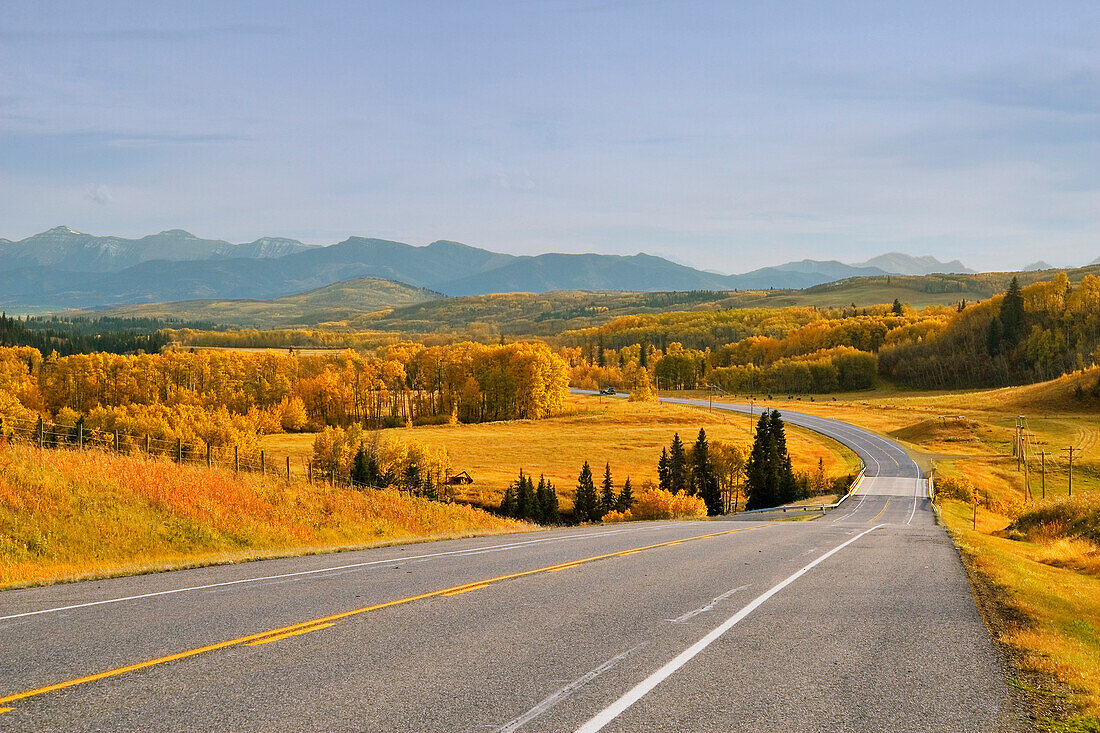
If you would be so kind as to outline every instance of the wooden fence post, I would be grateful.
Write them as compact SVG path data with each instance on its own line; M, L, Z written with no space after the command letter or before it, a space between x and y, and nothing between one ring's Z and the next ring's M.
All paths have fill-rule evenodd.
M291 476L290 459L289 454L286 458L286 477L288 485L291 481Z
M313 486L313 471L312 460L307 460L307 479L309 484Z
M210 443L207 443L206 450L206 465L208 468L211 467L211 452L212 448Z
M40 415L36 428L37 428L38 446L40 450L44 448L44 423Z
M240 469L239 460L239 450L236 444L234 447L234 471L235 475L239 473L239 467Z
M114 450L116 453L120 452L120 435L118 430L114 430Z
M182 439L177 437L177 463L180 464L182 463Z
M145 455L146 459L149 459L151 450L151 443L150 436L147 434L145 437Z
M265 453L262 449L260 453L261 473L264 476L266 476L266 470Z

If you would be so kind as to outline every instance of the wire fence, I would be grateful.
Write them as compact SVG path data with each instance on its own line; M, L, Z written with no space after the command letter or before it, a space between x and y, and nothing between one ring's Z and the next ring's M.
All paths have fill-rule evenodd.
M270 455L264 450L245 452L235 445L216 446L208 443L174 440L89 428L81 420L72 426L46 422L40 418L36 421L0 416L0 437L15 442L31 445L43 450L94 450L154 460L168 460L179 464L231 470L235 473L259 474L291 482L300 481L361 489L376 488L355 480L348 474L330 467L324 467L310 459Z

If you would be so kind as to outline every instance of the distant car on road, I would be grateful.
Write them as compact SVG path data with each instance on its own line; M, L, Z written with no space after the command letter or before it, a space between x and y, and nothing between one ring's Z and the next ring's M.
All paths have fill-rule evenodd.
M599 390L599 395L604 396L613 396L617 393L614 387L607 387L609 388Z

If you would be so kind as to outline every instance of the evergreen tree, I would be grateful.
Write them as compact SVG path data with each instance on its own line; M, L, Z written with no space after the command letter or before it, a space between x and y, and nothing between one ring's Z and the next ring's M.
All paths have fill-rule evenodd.
M421 483L420 469L418 464L414 462L410 462L404 471L403 482L404 488L411 493L415 493L420 489Z
M1025 324L1024 301L1020 286L1017 277L1013 277L1008 290L1005 295L1000 308L1000 320L1003 330L1004 341L1010 345L1016 344L1024 334Z
M643 340L640 345L639 360L639 366L643 369L647 369L647 361L649 345L648 340Z
M434 500L438 500L438 495L435 482L431 472L429 471L424 477L421 489L421 495L429 499Z
M722 513L721 498L717 477L709 456L709 446L704 429L701 428L692 452L692 471L693 493L701 497L708 508L708 514L712 516Z
M768 507L778 505L777 483L771 463L773 441L770 434L770 422L767 410L758 418L753 445L745 467L745 480L746 510Z
M632 482L628 476L616 501L615 511L624 512L630 509L634 501L632 493Z
M669 491L671 486L669 464L669 456L667 448L663 448L662 453L658 461L657 469L658 477L658 485L661 490L665 491Z
M668 470L669 476L668 482L670 491L674 493L680 493L688 489L685 474L687 466L684 447L677 433L675 433L669 452Z
M605 467L605 471L601 487L601 492L599 510L599 515L601 519L607 512L614 510L616 502L610 466L608 461Z
M540 480L536 492L536 500L539 507L540 523L545 524L558 524L560 520L558 502L556 491L550 482L546 480L544 476L540 476Z
M780 414L777 410L770 410L770 431L774 444L774 453L776 457L777 475L777 492L780 503L788 503L801 497L801 489L794 475L790 456L787 449L784 424Z
M987 330L986 343L987 353L991 356L995 356L1001 353L1002 349L1003 335L1003 329L1001 321L999 317L994 316L989 323Z
M602 368L606 366L606 361L604 341L601 335L598 340L597 351L597 366Z
M516 508L515 517L526 520L532 519L534 512L534 490L530 476L525 476L521 469L516 485Z
M504 493L500 507L500 514L507 517L516 517L516 492L513 484L510 484Z
M598 520L598 499L589 462L585 461L580 472L574 502L573 514L575 521L579 523Z
M901 316L904 312L903 307L899 299L895 298L892 307L892 312L894 315Z
M784 424L778 411L770 410L764 412L758 422L755 441L746 466L746 510L780 505L799 498L801 488L794 475L786 444Z

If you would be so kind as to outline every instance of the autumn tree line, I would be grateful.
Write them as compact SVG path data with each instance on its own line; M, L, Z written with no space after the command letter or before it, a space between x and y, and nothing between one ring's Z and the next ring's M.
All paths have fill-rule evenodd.
M101 353L61 356L28 347L0 348L0 417L34 420L41 415L59 424L74 424L81 418L89 429L150 436L164 440L180 439L199 446L254 445L257 434L356 427L367 429L432 422L474 422L511 419L536 419L558 414L564 408L568 386L568 366L547 345L536 342L489 345L465 343L431 347L405 342L367 353L310 354L205 350L126 355Z
M583 387L612 386L629 390L647 376L659 389L694 389L712 386L734 393L789 393L808 394L867 389L880 377L916 388L992 387L1047 380L1100 362L1100 277L1089 274L1075 284L1062 272L1053 279L1022 286L1014 278L1005 293L973 304L961 299L956 306L931 306L918 312L897 301L890 305L828 309L808 307L694 311L619 317L602 326L567 332L562 337L562 355L570 364L572 384Z

